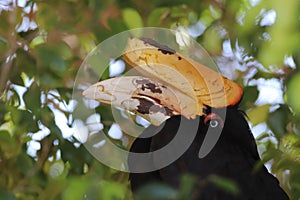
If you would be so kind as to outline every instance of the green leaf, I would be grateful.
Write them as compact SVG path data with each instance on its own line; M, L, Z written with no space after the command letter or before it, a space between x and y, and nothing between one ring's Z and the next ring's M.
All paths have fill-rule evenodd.
M13 73L15 73L14 77L15 76L20 76L21 72L25 72L29 77L33 77L36 73L36 61L34 57L28 52L30 51L25 51L22 49L18 49L16 53L17 53L16 60L15 58ZM11 74L10 76L12 76Z
M41 92L39 87L36 82L33 82L26 92L24 93L24 97L23 97L27 108L36 113L41 109Z
M49 128L52 135L53 136L57 139L60 139L58 140L62 141L64 140L62 132L60 128L56 125L55 121L53 121L53 123L49 126L47 127Z
M64 141L61 145L62 155L62 159L65 163L68 162L72 167L70 170L74 173L78 174L82 174L84 170L83 169L85 164L86 164L90 165L92 161L92 157L90 153L86 150L84 146L82 145L79 147L78 148L74 146L74 144L68 141Z
M55 89L59 87L62 87L62 81L60 77L59 77L55 74L45 71L40 71L39 74L39 78L41 85L41 87L47 89L47 90L51 89Z
M212 14L209 9L207 9L202 12L199 20L207 26L209 26L213 23L214 19L212 15Z
M147 25L150 26L158 26L162 24L167 18L167 17L170 13L170 8L166 7L159 7L161 8L157 8L153 10L150 14L148 18Z
M40 70L44 71L44 73L45 73L50 70L53 73L60 77L64 77L67 71L67 67L62 56L62 55L59 54L59 46L52 47L52 46L45 44L44 44L37 46L35 49L36 54L38 57L38 65L40 66Z
M240 192L238 187L236 183L233 181L229 179L213 175L212 174L209 178L210 181L219 187L219 188L224 190L234 195L238 195L239 193Z
M61 99L59 100L64 100L68 105L69 103L69 102L72 98L72 94L73 90L68 88L60 87L62 88L57 88L57 90L59 93Z
M152 183L154 184L149 184L144 186L140 189L138 190L137 194L136 199L141 200L163 200L168 199L173 200L171 199L176 199L177 191L169 186L157 183Z
M6 112L6 107L4 103L3 104L1 100L0 103L0 125L1 127L2 123L4 123L5 116Z
M59 25L59 21L60 17L58 15L57 10L54 10L54 7L51 7L51 4L46 3L44 4L39 4L39 9L37 9L36 16L37 14L36 20L39 25L39 27L48 31L50 31L58 27Z
M18 85L24 85L23 81L21 77L21 74L24 73L30 77L33 77L36 73L36 61L34 57L28 52L30 51L26 51L20 48L19 47L16 51L16 57L13 61L12 67L9 72L9 77L10 81Z
M297 160L299 159L300 151L300 137L298 135L292 134L287 134L282 137L280 145L280 149L290 157L293 162L293 160Z
M187 16L187 11L188 11L187 7L181 6L175 6L171 8L170 16L173 18L183 18Z
M195 177L191 175L184 175L181 180L180 189L178 195L178 199L189 199L192 193L194 192L195 188L196 180L197 182L196 177Z
M1 10L0 21L0 27L8 27L10 26L9 22L8 18L9 20L10 15L9 14L11 13L7 10ZM1 36L7 36L10 34L6 31L4 30L6 29L0 29L0 32Z
M244 111L245 110L251 107L254 103L258 97L259 92L258 91L257 86L248 86L244 88L244 91L241 107Z
M46 38L42 36L38 36L34 38L30 43L30 47L33 48L46 42L45 39Z
M299 41L299 37L298 33L297 26L299 22L296 16L298 16L298 4L299 4L298 0L290 0L288 4L283 4L279 1L271 1L269 0L269 4L271 4L273 9L276 11L276 23L269 28L268 32L270 36L271 40L266 40L261 49L260 48L259 58L260 62L266 66L267 68L272 69L272 67L277 67L277 68L281 67L284 62L284 57L287 55L292 53L295 48L297 48Z
M59 43L55 49L60 56L64 59L66 59L64 60L72 58L72 56L73 56L71 51L69 47L70 46L68 46L64 43Z
M269 114L269 111L270 105L266 105L268 104L260 106L259 106L252 109L248 111L247 110L247 114L250 120L253 124L253 126L254 126L263 122L266 122Z
M222 48L222 39L220 34L221 32L220 27L211 27L205 31L204 36L204 40L205 42L203 44L204 46L207 50L209 52L216 55L220 54L221 50L222 52L221 46Z
M0 62L3 58L4 60L4 56L6 52L7 54L9 47L6 39L0 36Z
M42 123L43 123L43 125L47 126L47 127L54 123L54 115L50 108L48 107L43 107L41 110L41 114L40 118Z
M275 111L271 113L270 113L269 117L267 121L268 126L277 137L283 136L287 131L286 129L288 122L289 124L290 118L287 116L290 116L290 112L288 107L283 105L281 105L280 108Z
M35 132L39 130L39 128L36 120L34 120L34 117L32 113L27 110L21 110L14 108L10 108L11 116L12 121L17 128L20 132L20 134L24 133L25 132Z
M114 122L114 117L112 113L111 105L101 103L100 106L96 107L95 111L101 115L101 120L104 121L110 122Z
M0 189L0 199L7 200L16 200L16 198L13 194L8 191L4 189Z
M85 180L80 178L73 178L69 180L69 184L65 191L64 191L63 195L63 199L66 200L80 200L85 199L86 193L86 192L91 185L91 183L89 180Z
M50 130L51 134L55 139L59 139L61 141L63 140L62 133L60 129L57 126L55 122L54 114L50 108L49 107L45 107L41 109L40 116L41 114L40 119L43 125L44 125Z
M113 200L114 199L124 199L125 195L125 188L124 186L120 184L115 182L111 182L102 180L100 183L101 191L100 190L101 199Z
M18 157L17 160L18 165L20 168L20 170L24 176L25 176L29 173L33 166L34 161L33 160L30 156L25 153L27 152L21 152Z
M297 118L300 119L300 100L299 102L300 96L299 90L300 80L300 72L298 72L292 76L288 81L287 86L286 96L287 98L287 102L291 107L295 113Z
M7 100L7 104L11 106L16 107L20 106L21 102L20 96L19 95L17 91L13 88L12 87L11 92L12 93L8 101Z
M3 153L5 159L9 159L18 155L19 151L20 151L20 147L18 147L17 141L11 136L9 132L5 130L1 130L0 133L0 149Z
M143 23L142 19L137 11L131 8L126 8L122 10L122 16L125 22L125 23L129 29L138 28L139 28L143 27Z
M292 194L291 195L291 199L299 199L300 197L300 179L299 181L300 173L300 164L299 162L296 166L295 164L294 170L291 171L291 179L290 177L291 190Z

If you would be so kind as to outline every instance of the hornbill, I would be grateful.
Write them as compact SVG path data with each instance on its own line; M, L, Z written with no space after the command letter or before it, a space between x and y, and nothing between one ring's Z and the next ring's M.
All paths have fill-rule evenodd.
M190 174L197 178L191 199L212 200L225 200L229 199L256 200L284 200L289 198L279 184L278 180L268 171L264 165L258 168L254 167L261 161L258 153L256 144L244 114L238 107L244 92L240 86L194 60L179 53L172 49L149 38L130 38L123 54L125 61L140 71L144 76L129 76L113 78L99 82L91 86L82 93L85 97L124 108L149 120L152 124L133 142L128 159L128 164L130 172L129 178L133 192L135 192L147 184L159 182L178 188L183 174ZM237 186L237 192L232 193L220 187L212 180L214 176L229 180ZM137 157L135 153L149 156L145 159ZM175 157L175 159L167 162L163 162L170 157ZM167 151L159 151L167 147ZM181 136L178 141L177 135Z

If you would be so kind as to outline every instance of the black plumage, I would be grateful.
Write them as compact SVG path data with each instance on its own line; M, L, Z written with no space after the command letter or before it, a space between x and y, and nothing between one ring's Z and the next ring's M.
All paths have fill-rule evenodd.
M232 200L236 199L245 200L282 200L289 199L287 195L280 186L278 180L271 174L267 170L265 165L256 170L253 169L260 160L255 141L244 115L237 107L226 107L226 116L222 117L224 121L223 126L221 121L217 121L212 124L206 121L204 116L199 116L195 119L189 119L179 116L174 116L169 119L159 127L153 126L148 127L142 134L141 137L136 139L133 144L130 151L138 153L144 153L154 151L163 147L170 142L178 131L179 125L183 128L184 133L188 138L191 131L193 131L195 126L197 127L197 134L192 143L180 158L166 167L155 171L144 173L130 173L131 188L134 192L149 183L156 182L161 182L169 185L175 188L179 187L180 181L183 174L191 174L197 178L194 192L191 196L191 199L212 200ZM199 158L198 154L204 138L208 134L214 134L214 131L218 131L223 128L219 139L214 147L208 155L203 158ZM239 192L234 194L224 190L210 181L212 176L216 176L233 181L237 185ZM139 166L141 161L133 157L128 157L129 168L134 168ZM147 164L155 165L155 158L150 158ZM222 109L214 109L213 112L217 114L223 111ZM147 137L147 135L156 133L153 137ZM173 150L176 151L176 145Z

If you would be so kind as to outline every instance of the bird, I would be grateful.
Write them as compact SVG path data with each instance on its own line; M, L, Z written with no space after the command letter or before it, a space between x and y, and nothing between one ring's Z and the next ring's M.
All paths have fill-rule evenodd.
M87 98L122 107L150 121L151 125L144 130L134 141L129 150L132 154L128 156L129 178L134 195L142 188L153 183L162 183L174 188L179 189L183 175L189 174L196 178L195 184L190 199L209 200L282 200L289 199L288 195L281 187L277 178L269 172L264 165L256 166L261 162L256 143L248 123L246 114L239 107L243 94L242 87L216 72L188 57L183 55L164 44L160 44L152 38L129 38L127 47L124 52L124 60L132 66L139 69L144 76L130 76L113 78L99 82L91 86L82 93ZM230 191L216 183L217 178L230 181L237 190ZM147 158L137 157L136 154L148 155ZM160 152L165 149L167 149L164 154Z

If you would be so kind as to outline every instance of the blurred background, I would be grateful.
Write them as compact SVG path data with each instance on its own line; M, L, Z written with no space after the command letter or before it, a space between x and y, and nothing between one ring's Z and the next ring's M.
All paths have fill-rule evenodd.
M87 54L100 43L111 36L129 29L150 26L168 28L187 32L205 48L218 65L223 74L243 86L245 91L244 97L241 103L241 109L245 110L257 142L262 159L268 168L280 181L282 186L293 199L300 199L300 72L298 67L300 60L300 4L298 0L211 0L196 1L180 0L156 0L150 1L126 0L0 0L0 156L0 199L10 200L19 199L106 199L133 199L129 189L128 174L114 170L96 161L74 135L72 112L76 109L76 103L72 98L73 87L77 71ZM179 191L160 185L153 185L140 192L149 199L188 199L193 177L186 176L182 181L182 186ZM124 145L124 135L107 110L111 108L101 104L95 109L108 114L100 116L101 129L118 145ZM107 78L118 75L127 70L111 62L117 69L110 67L106 74Z

